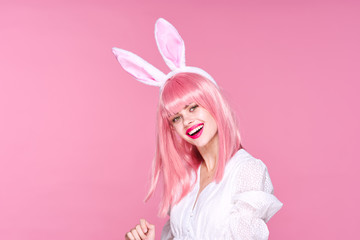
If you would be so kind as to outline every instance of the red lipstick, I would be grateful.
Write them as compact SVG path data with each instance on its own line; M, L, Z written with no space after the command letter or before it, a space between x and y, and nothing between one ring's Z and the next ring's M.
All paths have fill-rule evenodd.
M191 127L186 131L186 133L190 138L195 139L201 136L202 132L203 132L204 124L202 123L200 124L198 124ZM201 127L198 131L197 129L197 133L196 130L191 136L190 133L191 132L196 129L198 128Z

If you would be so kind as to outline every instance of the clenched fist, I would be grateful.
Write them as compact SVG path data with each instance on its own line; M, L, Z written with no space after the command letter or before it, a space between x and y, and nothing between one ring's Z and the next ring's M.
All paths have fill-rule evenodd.
M154 240L155 238L155 226L149 223L144 219L140 219L140 224L136 225L135 228L131 229L127 234L126 232L125 239L128 240Z

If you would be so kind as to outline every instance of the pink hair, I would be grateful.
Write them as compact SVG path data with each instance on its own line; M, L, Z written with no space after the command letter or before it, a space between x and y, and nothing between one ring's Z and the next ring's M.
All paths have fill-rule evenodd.
M172 205L177 203L192 190L193 186L191 182L191 174L196 171L203 159L195 146L190 144L178 136L174 130L172 130L169 117L178 112L190 103L195 102L207 110L217 122L219 141L219 153L217 166L215 174L215 181L220 182L223 176L226 163L241 147L240 135L235 117L228 104L219 91L216 85L201 75L194 73L179 73L167 80L160 96L157 115L157 143L155 156L152 168L151 184L145 201L149 199L153 194L157 184L160 174L163 178L164 182L164 187L160 206L159 215L165 217Z

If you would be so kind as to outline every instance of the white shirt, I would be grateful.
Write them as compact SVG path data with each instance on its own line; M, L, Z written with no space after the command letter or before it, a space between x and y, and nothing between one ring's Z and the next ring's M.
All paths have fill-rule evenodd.
M163 228L161 240L176 239L188 240L192 239L197 240L236 239L247 240L251 239L258 240L268 239L269 232L266 223L283 205L273 194L273 187L265 164L261 160L253 158L245 149L240 149L229 161L225 167L223 179L218 183L214 181L207 185L200 194L194 208L193 208L200 186L200 166L197 171L197 179L193 190L186 195L179 203L173 206L170 212L170 218ZM196 179L194 174L193 183Z

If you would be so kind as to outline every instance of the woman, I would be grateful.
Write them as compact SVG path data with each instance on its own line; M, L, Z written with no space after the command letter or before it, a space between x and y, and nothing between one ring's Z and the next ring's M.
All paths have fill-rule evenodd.
M165 75L137 56L129 52L115 48L113 50L121 65L138 80L145 83L161 87L157 119L157 147L153 165L152 182L147 199L152 196L160 175L164 180L164 191L160 205L160 215L164 216L168 213L171 217L163 228L161 239L267 239L269 233L265 223L282 207L282 203L273 195L273 189L266 166L259 160L254 158L242 148L240 141L240 134L233 114L229 106L222 96L216 83L211 76L201 69L185 66L183 41L175 28L163 19L159 19L156 24L155 34L159 49L165 61L172 70L169 74ZM126 239L155 239L155 227L142 218L139 224L126 234Z

